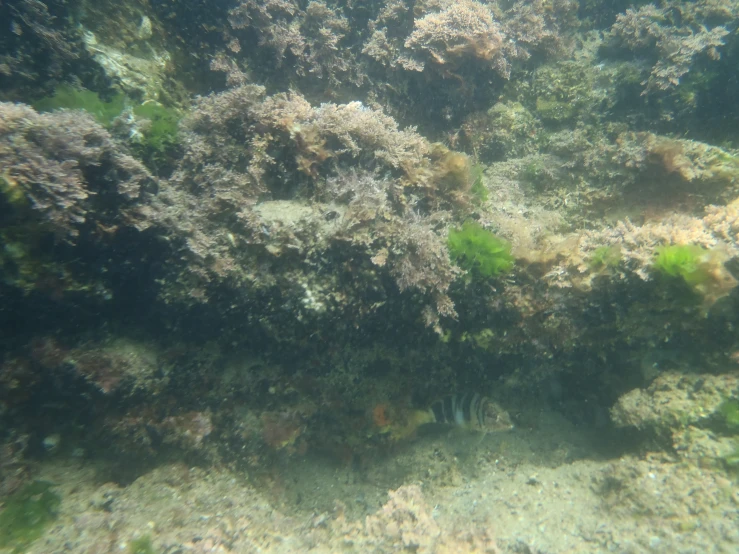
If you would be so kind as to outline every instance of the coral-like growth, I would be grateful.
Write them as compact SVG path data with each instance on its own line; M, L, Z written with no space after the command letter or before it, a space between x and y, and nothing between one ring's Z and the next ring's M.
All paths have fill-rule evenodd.
M321 307L310 312L314 315L336 306L336 300L348 301L350 292L336 290L336 273L315 279L315 260L309 266L299 265L304 257L329 248L337 241L350 242L379 268L386 266L402 290L412 288L429 294L443 316L455 313L445 293L455 274L433 216L441 208L454 208L465 203L470 181L468 156L424 140L413 128L399 129L396 120L358 102L312 106L299 94L265 96L263 87L246 85L203 99L184 123L186 149L183 161L167 185L163 186L153 213L160 224L180 240L189 262L188 277L191 298L204 298L209 282L229 280L243 290L245 281L260 288L275 283L281 273L266 274L271 264L291 264L294 271L311 274L298 278L295 272L285 284L290 291L298 281L302 307ZM341 214L341 218L326 219L325 212ZM324 204L303 205L306 200ZM320 289L324 299L316 299Z
M670 174L677 174L687 181L702 181L708 185L720 185L732 187L739 177L739 158L736 154L719 147L713 146L697 141L673 139L648 133L641 133L634 135L626 135L621 138L624 142L632 140L641 145L645 149L648 160L662 165L663 169Z
M449 251L445 248L441 237L433 231L431 227L417 219L405 224L400 224L394 238L392 251L388 261L391 273L395 278L401 291L412 288L425 292L433 293L438 314L453 317L457 315L446 293L458 271L450 262Z
M532 51L548 54L558 53L566 49L571 40L566 31L580 25L577 17L578 3L572 0L518 0L511 5L510 9L505 12L503 22L506 34L515 41L518 57L528 58Z
M520 0L508 3L505 7L487 2L439 0L424 2L410 2L406 0L397 0L385 6L370 24L370 32L365 41L362 52L385 67L399 67L415 73L429 67L439 69L444 76L452 76L462 82L475 77L468 70L491 69L505 78L509 77L512 61L528 59L534 52L545 56L564 50L571 42L570 31L579 25L576 15L577 3L570 0ZM466 65L466 69L456 72Z
M333 87L347 80L359 85L364 78L346 38L351 32L349 22L336 7L330 6L321 0L309 1L305 7L294 0L244 0L229 12L229 23L238 36L241 30L248 29L259 36L259 44L272 51L279 68L288 58L290 71L301 77L311 76L326 80ZM242 52L240 43L237 37L231 43L231 51L235 53Z
M520 157L532 153L536 150L536 146L531 137L536 135L538 128L537 122L533 115L520 102L498 102L486 112L479 112L469 115L462 127L464 138L480 160L486 161L490 160L495 161L511 157Z
M507 79L510 73L509 65L503 54L504 36L489 7L474 0L462 0L446 5L441 11L429 13L414 22L414 30L405 42L405 48L424 56L435 64L455 66L467 57L479 59L489 64ZM408 64L407 68L416 69L417 65Z
M448 237L448 246L452 260L478 278L487 278L496 277L509 272L513 268L514 259L511 253L511 244L486 230L476 223L468 221L464 223L461 229L450 229Z
M407 184L422 187L434 187L430 144L411 128L401 130L392 118L359 102L344 104L323 104L315 109L299 94L280 94L265 98L263 87L246 85L203 99L189 118L184 121L189 145L183 168L204 167L204 175L191 177L215 184L222 180L232 183L237 180L244 184L243 194L255 197L270 190L283 176L275 173L275 157L292 158L298 171L310 177L316 178L319 172L328 173L327 165L342 160L365 163L373 159L383 167L405 176Z
M102 126L86 113L77 111L60 111L41 115L29 107L18 104L0 103L0 163L6 190L21 190L33 209L38 211L59 237L70 239L78 235L80 226L86 221L88 212L95 204L95 196L117 195L120 204L120 211L132 220L138 219L134 205L153 178L142 164L126 153Z
M646 51L655 59L647 84L647 90L665 90L678 86L681 80L694 66L696 58L702 56L708 60L718 60L720 56L720 49L725 43L725 39L730 32L726 27L720 25L708 26L712 22L716 22L719 12L707 6L708 2L697 2L686 5L684 10L673 6L668 2L659 7L654 4L647 4L636 9L630 8L618 16L610 32L610 40L617 46L633 50L636 55L644 56ZM675 24L672 14L672 9L680 9L681 19L688 24ZM734 24L730 15L732 10L727 10L720 14L718 21L725 19L727 24Z
M55 4L38 0L20 0L11 4L7 3L0 5L0 18L9 24L0 44L0 85L3 89L3 98L27 98L38 94L39 90L53 83L67 79L76 71L91 71L89 60L85 54L81 37L82 33L80 27L74 20L75 7L64 4Z

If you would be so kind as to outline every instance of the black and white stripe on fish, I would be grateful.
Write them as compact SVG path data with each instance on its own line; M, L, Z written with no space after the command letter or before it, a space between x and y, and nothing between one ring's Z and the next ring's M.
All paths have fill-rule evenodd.
M482 431L501 431L513 428L509 414L496 403L487 398L476 393L465 393L467 394L448 395L438 400L431 405L429 412L433 417L432 422L443 424L450 424Z

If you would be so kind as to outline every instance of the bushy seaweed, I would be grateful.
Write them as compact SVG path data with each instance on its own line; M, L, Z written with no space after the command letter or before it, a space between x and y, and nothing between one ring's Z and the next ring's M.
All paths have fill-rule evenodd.
M451 258L458 265L464 269L468 270L473 277L482 278L497 277L510 271L514 264L514 259L511 253L511 245L505 240L484 229L477 223L469 221L464 223L461 229L450 229L448 237L448 246Z
M657 248L654 260L653 267L659 273L673 277L682 277L687 284L693 286L699 285L703 283L709 278L703 261L708 251L700 246L694 245L666 245Z
M46 526L56 519L61 501L60 496L51 490L54 484L44 481L33 481L6 499L4 508L0 514L0 549L10 549L14 553L24 552L28 546L42 535Z

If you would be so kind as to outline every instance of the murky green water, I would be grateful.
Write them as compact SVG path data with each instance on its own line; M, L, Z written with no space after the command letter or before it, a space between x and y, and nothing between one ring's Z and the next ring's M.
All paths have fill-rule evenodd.
M739 2L448 1L251 0L179 1L14 0L0 5L0 403L0 552L279 552L696 553L738 550L739 350L737 291L739 240L739 116L736 109Z

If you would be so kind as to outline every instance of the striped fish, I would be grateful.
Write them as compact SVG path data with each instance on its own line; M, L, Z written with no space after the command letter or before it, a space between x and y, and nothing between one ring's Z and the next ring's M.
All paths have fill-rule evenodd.
M434 402L428 411L433 417L433 422L444 424L450 424L466 428L487 432L509 430L513 427L509 414L497 404L493 402L488 398L475 393L448 395Z

